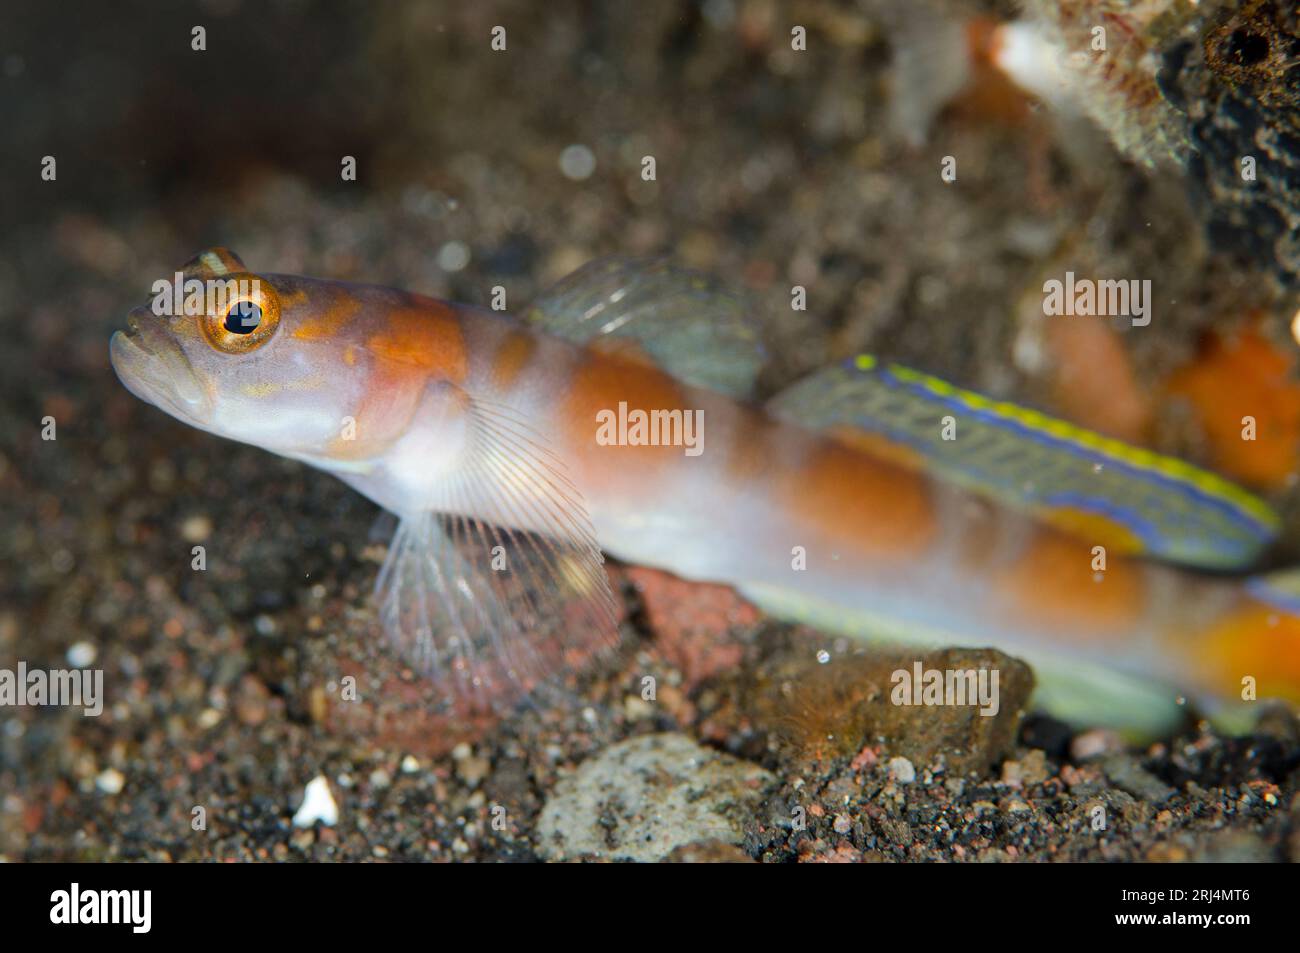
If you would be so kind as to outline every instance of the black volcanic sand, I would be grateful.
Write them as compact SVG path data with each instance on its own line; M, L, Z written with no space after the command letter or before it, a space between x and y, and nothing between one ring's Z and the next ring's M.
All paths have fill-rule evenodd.
M624 649L499 722L457 726L425 710L424 686L385 655L367 598L385 545L373 532L377 508L325 474L190 430L127 394L108 367L108 337L153 283L205 246L228 244L255 269L378 282L482 305L500 284L513 305L592 256L669 253L746 291L773 344L768 393L833 359L866 349L1000 395L1040 400L1048 385L1012 362L1016 308L1065 244L1123 274L1155 275L1179 305L1127 343L1141 373L1156 376L1181 363L1226 304L1295 310L1262 279L1208 251L1175 170L1147 174L1122 162L1099 134L1032 108L1013 120L949 108L913 147L886 136L890 46L875 20L823 3L796 4L813 48L788 52L788 16L769 3L649 5L627 21L584 4L549 5L545 17L520 1L438 14L359 5L329 24L305 5L260 28L211 12L208 60L188 51L188 27L129 5L69 33L42 8L8 11L1 106L13 147L4 160L0 277L0 666L66 667L70 650L105 671L105 714L26 708L0 711L0 860L336 859L484 860L626 856L628 833L654 822L649 860L1300 860L1300 735L1292 712L1264 705L1254 734L1230 739L1190 717L1177 735L1142 747L1017 711L1033 673L1008 658L1005 710L987 725L952 710L891 719L878 687L895 657L837 647L830 667L814 658L830 639L767 619L703 636L733 647L738 664L697 678L672 667L622 570ZM335 825L292 825L309 780L324 776L340 812ZM591 148L597 167L583 182L562 175L558 156L574 142ZM252 78L239 65L265 55L266 36L294 35L293 49ZM611 787L655 775L666 801L635 804ZM546 803L575 804L577 830L556 830ZM711 775L673 774L702 744ZM938 158L960 156L958 184L939 181ZM359 157L358 182L337 180L341 155ZM489 29L508 25L509 52L488 50ZM39 158L58 155L59 180L39 181ZM789 311L789 287L808 286L809 310ZM345 676L357 676L361 702L338 699ZM644 154L656 156L658 181L639 180ZM191 570L192 546L205 546L207 570ZM646 673L659 681L655 701L639 695ZM41 440L43 417L56 419L57 440ZM1295 492L1274 501L1294 514ZM1281 318L1265 331L1285 341Z

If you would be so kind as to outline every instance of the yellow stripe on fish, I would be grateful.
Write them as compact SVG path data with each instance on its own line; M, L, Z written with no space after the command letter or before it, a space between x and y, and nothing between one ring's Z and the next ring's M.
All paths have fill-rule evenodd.
M1281 521L1265 502L1217 475L1176 459L1133 446L1014 403L993 399L914 370L862 355L799 383L773 401L772 408L783 416L826 429L848 426L884 435L922 455L928 467L949 480L1102 545L1204 568L1227 569L1248 566L1277 534Z

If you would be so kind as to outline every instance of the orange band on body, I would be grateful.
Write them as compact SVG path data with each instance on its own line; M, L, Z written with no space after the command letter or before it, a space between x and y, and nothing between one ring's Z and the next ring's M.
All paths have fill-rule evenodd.
M812 530L833 539L845 538L848 551L887 561L916 557L927 551L937 537L939 531L927 478L890 462L863 453L832 439L820 439L802 465L791 467L780 476L774 504L786 507L795 518L806 521ZM773 461L774 469L783 465L780 461Z
M1189 653L1195 660L1195 676L1211 693L1224 698L1241 697L1244 679L1252 677L1258 698L1277 697L1300 703L1300 618L1254 599L1243 597L1240 603L1198 636Z
M686 392L676 380L655 368L642 363L588 349L573 373L568 396L563 405L569 443L577 449L592 448L597 469L625 472L629 462L642 469L678 464L684 454L679 446L632 445L597 446L597 433L601 414L620 412L621 403L629 416L636 410L651 416L656 411L688 411Z
M1049 529L1038 529L1020 556L1009 566L996 573L990 583L1015 612L1048 629L1064 629L1074 633L1083 630L1094 632L1098 638L1123 637L1141 618L1146 606L1146 584L1142 565L1120 558L1111 558L1104 570L1094 569L1093 543L1062 535Z
M428 299L419 306L395 309L385 314L381 326L365 339L365 348L381 361L430 371L454 383L462 383L467 375L468 360L461 326L453 307Z
M310 341L333 340L341 334L349 321L358 313L362 303L354 297L340 295L329 298L329 306L316 314L300 319L292 331L292 336L298 340ZM285 306L296 304L297 300L306 297L300 289L292 299L281 303Z

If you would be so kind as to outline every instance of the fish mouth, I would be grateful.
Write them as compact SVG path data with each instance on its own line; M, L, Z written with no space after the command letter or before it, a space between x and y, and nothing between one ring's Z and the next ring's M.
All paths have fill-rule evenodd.
M110 341L110 360L120 380L134 395L185 421L204 421L210 413L210 400L190 362L174 338L147 307L133 309L127 316L127 329L114 332Z

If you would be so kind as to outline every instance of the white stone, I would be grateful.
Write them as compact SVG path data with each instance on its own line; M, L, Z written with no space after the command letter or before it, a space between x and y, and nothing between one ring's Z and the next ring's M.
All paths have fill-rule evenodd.
M910 784L915 780L916 776L915 768L908 758L900 757L894 757L888 763L888 772L891 779L900 784Z
M98 789L105 794L114 795L120 793L123 788L125 781L124 775L119 771L113 768L109 768L99 774L96 778L95 784Z
M294 826L302 828L311 827L317 820L326 826L334 826L338 820L338 809L325 776L318 776L307 784L302 803L292 820Z

